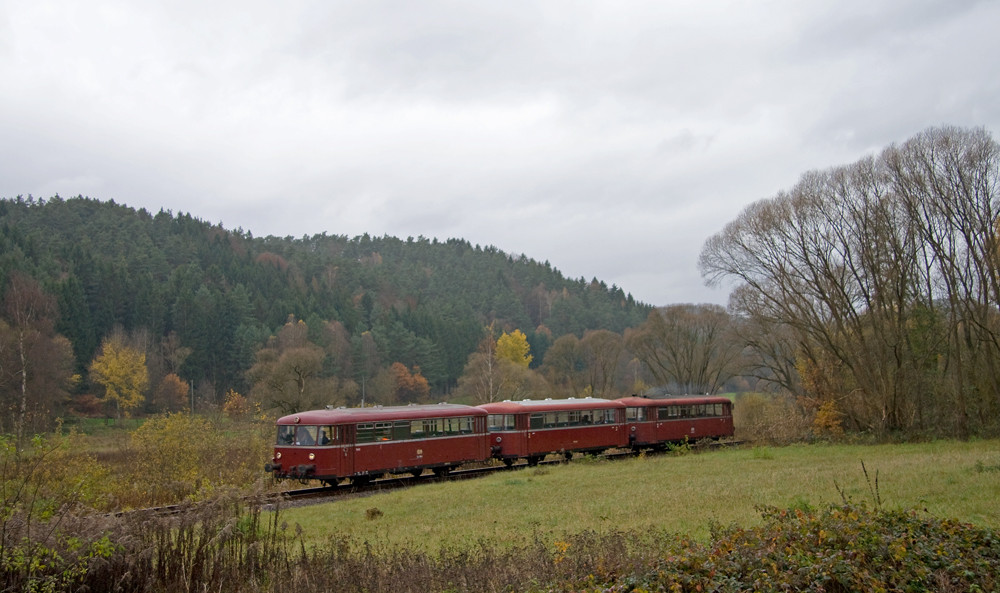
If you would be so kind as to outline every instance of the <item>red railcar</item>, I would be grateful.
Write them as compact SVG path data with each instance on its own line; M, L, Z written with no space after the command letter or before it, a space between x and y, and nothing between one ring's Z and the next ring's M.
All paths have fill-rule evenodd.
M480 405L479 407L489 413L489 433L493 456L502 460L509 465L519 458L527 459L529 464L535 464L546 455L551 453L598 452L627 445L627 437L623 426L625 405L619 402L596 398L571 398L559 400L533 400L507 401Z
M635 449L663 447L668 443L682 442L686 439L691 441L707 438L731 437L734 433L731 401L723 396L653 398L633 396L616 400L626 406L625 421L629 445Z
M389 473L410 473L418 475L428 468L440 474L463 463L490 459L490 452L486 424L487 412L476 407L448 404L385 407L345 408L309 411L283 417L277 420L277 437L272 462L265 465L265 471L272 472L276 478L315 479L333 485L346 477L355 482L364 482Z

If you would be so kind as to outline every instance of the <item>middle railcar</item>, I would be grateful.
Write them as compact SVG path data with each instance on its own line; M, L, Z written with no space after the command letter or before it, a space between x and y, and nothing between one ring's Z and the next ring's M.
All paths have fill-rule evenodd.
M508 401L483 404L478 407L489 413L489 435L493 456L510 465L521 457L533 465L550 453L562 453L568 456L575 452L597 453L608 449L626 446L628 442L624 427L625 405L616 401L591 397L583 398Z
M486 461L491 457L486 426L487 412L477 407L452 404L433 404L385 407L347 408L308 411L283 417L277 420L277 437L272 459L264 468L277 478L314 479L333 485L346 477L353 482L363 482L391 473L410 473L418 475L428 468L440 474L464 463Z

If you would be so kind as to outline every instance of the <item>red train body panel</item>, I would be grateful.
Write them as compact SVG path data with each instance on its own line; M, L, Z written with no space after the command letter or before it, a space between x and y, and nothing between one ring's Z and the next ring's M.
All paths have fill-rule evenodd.
M446 469L464 463L488 459L490 454L486 424L487 412L476 407L446 404L322 410L304 412L283 417L277 421L277 438L272 461L264 467L278 478L315 479L334 484L342 478L365 479L388 473L420 472L426 469Z
M628 440L623 427L625 405L614 401L596 398L572 398L560 400L527 400L498 402L478 406L490 414L489 419L490 440L494 457L504 460L508 464L519 458L524 458L533 463L550 453L594 452L626 446Z
M703 397L685 397L663 398L629 397L616 400L626 406L626 429L630 446L637 448L657 447L670 443L682 442L686 439L693 441L705 438L731 437L734 433L732 413L732 403L728 398L707 396Z

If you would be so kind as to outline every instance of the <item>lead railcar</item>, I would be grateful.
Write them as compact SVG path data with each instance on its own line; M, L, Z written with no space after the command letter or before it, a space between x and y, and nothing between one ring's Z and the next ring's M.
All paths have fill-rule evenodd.
M265 469L279 479L319 480L329 485L336 485L343 479L350 479L352 483L366 482L386 474L405 473L419 475L426 469L442 474L463 463L487 460L490 454L486 426L486 411L470 406L451 404L436 404L361 408L343 408L308 411L285 416L277 420L277 436L271 463L265 464Z

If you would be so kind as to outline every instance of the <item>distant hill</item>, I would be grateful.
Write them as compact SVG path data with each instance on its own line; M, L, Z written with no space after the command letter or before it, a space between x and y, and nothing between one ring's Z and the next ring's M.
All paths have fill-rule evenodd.
M148 211L82 197L0 200L0 287L5 287L15 270L34 278L57 302L56 330L70 340L79 372L83 373L103 340L116 326L186 353L178 373L189 383L209 385L217 394L249 388L246 373L254 363L254 354L290 320L303 320L317 343L326 338L317 333L332 323L354 347L366 332L375 339L382 366L397 362L419 366L434 391L441 394L454 386L470 353L476 349L486 325L494 321L498 329L523 331L528 337L536 365L555 338L592 329L622 330L640 324L652 309L617 287L595 280L567 279L551 265L459 239L405 239L369 236L255 237L249 232L210 224L189 214ZM348 371L329 367L328 373Z

